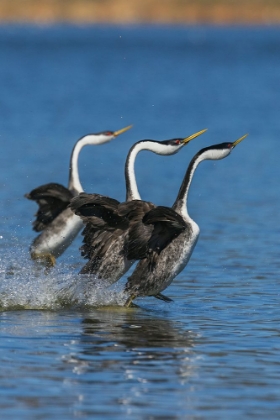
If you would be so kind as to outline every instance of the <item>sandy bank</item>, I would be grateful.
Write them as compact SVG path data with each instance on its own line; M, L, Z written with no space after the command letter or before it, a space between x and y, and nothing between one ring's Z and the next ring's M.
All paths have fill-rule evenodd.
M198 23L217 24L275 24L280 23L280 0L274 0L195 0L97 0L0 0L0 22L34 22L41 23L66 22L89 23L140 23L144 22L151 23L181 23L194 24Z

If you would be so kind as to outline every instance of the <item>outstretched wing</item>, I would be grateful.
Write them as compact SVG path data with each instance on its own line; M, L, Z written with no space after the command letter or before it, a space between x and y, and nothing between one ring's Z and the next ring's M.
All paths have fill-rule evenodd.
M148 241L148 247L146 256L149 262L149 269L152 271L156 263L159 255L162 251L164 249L187 228L187 225L183 218L171 208L159 206L147 212L143 218L144 225L153 225L153 230L151 235Z
M68 207L70 201L73 197L73 193L62 185L55 183L48 183L37 188L33 190L29 193L24 196L31 200L36 201L39 207L38 211L35 215L36 219L33 223L33 230L39 232L43 230L63 211Z
M99 194L94 194L80 193L79 195L73 198L70 204L70 208L74 211L74 213L80 216L85 224L91 223L93 225L97 225L99 227L105 226L113 228L118 226L118 224L121 224L123 220L118 214L118 209L119 201Z
M128 221L126 217L118 213L119 201L108 197L97 194L91 194L81 193L80 195L72 199L70 206L75 213L81 217L86 226L82 233L83 237L83 244L81 248L81 253L84 258L91 260L90 267L90 272L93 273L98 269L100 262L106 253L108 248L112 242L128 228ZM87 271L89 266L87 265Z

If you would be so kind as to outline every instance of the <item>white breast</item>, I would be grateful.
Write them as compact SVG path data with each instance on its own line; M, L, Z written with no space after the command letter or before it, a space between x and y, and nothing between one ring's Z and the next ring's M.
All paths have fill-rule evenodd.
M70 208L68 208L60 214L34 241L31 246L31 254L38 256L41 254L49 253L55 256L56 258L60 256L71 243L83 227L83 223L79 216L75 215Z
M192 224L192 228L193 232L192 233L191 238L186 238L182 247L182 251L177 263L175 268L174 266L175 276L177 275L184 269L188 262L191 256L197 242L199 235L200 230L199 229L198 225L194 222Z
M188 262L191 256L197 242L199 235L200 230L197 224L193 220L191 223L192 232L190 237L189 234L182 234L176 239L172 243L167 249L162 252L162 260L166 262L162 264L162 270L165 265L165 273L161 274L163 280L161 286L161 291L168 287L172 282L175 277L184 269Z

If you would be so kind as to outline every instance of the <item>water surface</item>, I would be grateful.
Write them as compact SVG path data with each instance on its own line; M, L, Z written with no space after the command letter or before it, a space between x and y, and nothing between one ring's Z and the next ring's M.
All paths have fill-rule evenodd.
M3 418L42 419L57 417L61 419L102 417L118 419L188 419L279 418L280 343L279 338L279 210L280 204L279 179L280 33L279 28L143 27L88 27L70 26L36 27L2 26L0 30L0 107L1 163L0 300L0 336L1 378L0 407ZM86 191L102 193L121 200L125 197L123 170L126 154L135 141L145 138L163 139L186 136L207 126L208 132L190 144L177 155L163 158L144 151L137 159L136 172L142 198L164 205L172 205L189 161L201 147L225 141L232 141L249 131L249 137L237 147L226 160L201 163L195 175L189 196L189 212L200 226L201 235L190 263L165 292L175 302L167 304L152 298L137 299L138 307L127 310L122 307L124 300L122 292L126 277L110 288L78 273L84 263L79 254L81 235L59 260L56 268L48 274L30 261L28 249L34 235L30 226L37 207L22 196L33 188L48 182L67 183L70 152L75 141L84 134L110 129L115 130L133 123L135 128L108 145L83 150L80 157L81 182Z

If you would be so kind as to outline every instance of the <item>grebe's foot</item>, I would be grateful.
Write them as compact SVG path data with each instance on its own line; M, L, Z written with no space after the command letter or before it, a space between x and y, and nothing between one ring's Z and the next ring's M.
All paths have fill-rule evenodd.
M48 254L45 259L47 268L51 268L55 266L56 265L56 261L55 257L51 254Z
M160 293L156 294L158 295L154 295L155 298L162 300L169 303L174 301L170 298Z
M46 271L55 266L56 262L56 260L54 256L52 254L48 253L41 254L31 253L31 258L34 260L39 262L40 263L44 264Z
M131 305L134 306L134 304L132 304L132 302L136 297L136 295L131 295L127 300L124 305L124 307L130 307Z

